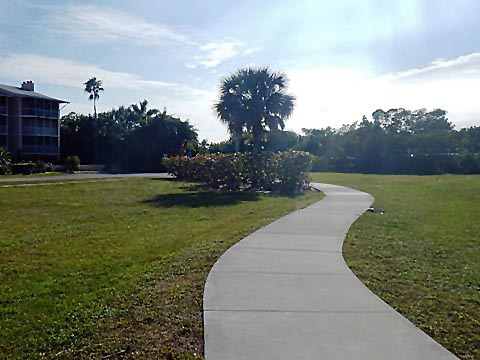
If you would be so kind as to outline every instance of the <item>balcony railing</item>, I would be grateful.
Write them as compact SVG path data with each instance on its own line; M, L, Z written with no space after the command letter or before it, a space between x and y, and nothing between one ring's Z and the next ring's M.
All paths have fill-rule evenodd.
M59 119L59 110L52 110L48 109L34 108L22 107L22 116L32 116L43 117Z
M22 126L22 134L24 135L39 136L58 136L58 129L56 128L49 127L29 126Z
M47 146L27 145L23 145L22 148L22 153L33 154L58 154L59 150L58 146Z
M7 107L4 105L0 105L0 115L7 115Z

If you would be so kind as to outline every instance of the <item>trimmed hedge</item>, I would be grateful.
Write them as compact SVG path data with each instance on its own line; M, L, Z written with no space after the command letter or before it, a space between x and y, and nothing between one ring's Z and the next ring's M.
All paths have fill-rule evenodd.
M52 170L52 164L50 163L46 163L42 161L38 161L34 163L30 161L30 162L12 164L11 167L12 174L20 174L27 175L39 173L51 172Z
M18 163L12 164L11 168L12 174L18 174L29 175L34 173L35 168L35 164L33 162L29 162L27 163Z
M163 164L167 171L179 179L202 182L214 188L234 191L251 188L264 191L272 191L284 193L292 193L300 191L308 186L308 179L307 174L311 167L312 157L309 153L292 151L279 153L265 153L254 155L249 153L221 154L212 154L198 155L192 158L184 157L175 157L164 159Z

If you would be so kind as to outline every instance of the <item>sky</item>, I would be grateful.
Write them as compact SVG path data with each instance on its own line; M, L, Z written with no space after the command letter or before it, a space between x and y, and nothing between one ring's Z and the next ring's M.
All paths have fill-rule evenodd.
M236 2L220 0L188 1L181 0L93 1L59 1L13 0L0 2L0 83L18 86L25 80L33 80L37 92L71 102L61 112L91 113L93 109L82 84L93 76L103 81L104 90L97 105L99 112L147 99L150 106L189 121L198 130L200 140L220 141L228 138L226 128L218 121L212 107L219 96L219 86L223 77L247 66L268 67L272 70L286 73L289 79L288 92L296 97L295 111L286 123L286 129L301 132L302 128L340 127L358 120L376 110L402 107L413 110L441 108L448 111L449 119L457 128L480 125L480 1L476 0L311 0L301 1L245 0Z

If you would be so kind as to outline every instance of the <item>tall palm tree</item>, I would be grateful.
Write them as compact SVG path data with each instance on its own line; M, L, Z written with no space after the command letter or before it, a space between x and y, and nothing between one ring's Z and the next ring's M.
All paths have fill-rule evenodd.
M220 120L227 125L229 131L235 139L235 150L238 151L243 130L251 132L253 139L253 153L260 153L262 136L268 131L276 130L279 128L283 130L285 125L285 120L293 113L295 98L285 92L288 84L288 80L285 74L278 72L272 72L267 67L263 68L249 68L241 69L235 73L223 79L220 89L220 100L213 106Z
M241 99L241 88L242 82L237 73L224 78L220 88L220 100L214 106L214 108L220 121L227 125L228 130L234 140L235 152L240 152L240 148L242 136L246 123L244 109L240 101Z
M94 112L94 137L95 135L94 142L94 155L95 163L99 162L98 161L98 123L96 106L96 102L99 98L99 92L105 90L102 86L102 81L95 78L97 77L93 77L84 83L85 87L84 91L90 94L88 99L91 101L93 100Z
M93 101L94 107L94 114L95 118L97 117L96 104L96 102L99 98L99 92L105 90L102 86L102 80L97 80L96 77L93 77L84 83L85 87L84 91L90 94L89 97L89 101Z

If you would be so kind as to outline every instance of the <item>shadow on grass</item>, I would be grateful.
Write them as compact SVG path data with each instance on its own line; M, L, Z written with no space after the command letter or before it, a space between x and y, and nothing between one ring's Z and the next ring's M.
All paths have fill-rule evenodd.
M145 200L144 203L158 207L169 208L174 206L179 207L189 207L194 208L218 206L225 206L234 205L244 201L255 201L259 200L259 196L257 193L249 192L227 192L205 191L198 192L187 192L171 194L160 194L151 199Z

